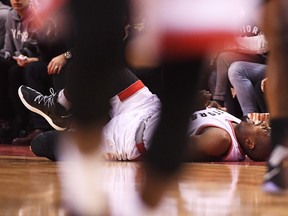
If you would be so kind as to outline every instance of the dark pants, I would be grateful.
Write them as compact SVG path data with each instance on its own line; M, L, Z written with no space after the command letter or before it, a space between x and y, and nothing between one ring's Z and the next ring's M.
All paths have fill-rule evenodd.
M92 124L96 122L100 124L101 119L106 116L110 108L109 99L114 96L116 86L119 81L118 79L121 74L117 73L125 66L124 51L124 24L123 20L126 14L127 0L121 0L117 1L111 0L101 0L96 2L92 0L85 1L85 5L75 0L70 3L72 3L72 15L75 19L74 24L77 30L75 40L75 53L72 58L68 76L67 77L67 88L70 93L69 99L72 103L72 111L74 119L81 125ZM94 17L91 19L91 14Z
M237 97L233 97L231 91L232 85L228 82L226 87L224 99L225 105L224 103L226 110L227 108L227 112L239 118L241 118L243 115L240 104L239 103ZM216 71L212 71L209 77L208 86L209 84L209 90L212 95L214 95L215 91L216 82L216 78L217 76Z
M18 89L21 85L25 84L24 79L24 68L17 65L15 61L12 61L0 59L0 91L1 105L0 114L2 118L7 120L11 122L11 125L9 133L6 138L10 139L19 136L20 131L24 131L28 128L29 118L28 110L24 106L21 101L18 95Z
M54 91L56 91L56 92L61 90L65 88L66 86L66 77L68 73L70 62L66 62L68 63L64 66L59 74L56 74L52 76L53 84Z
M0 68L1 74L0 72L1 79L0 77L1 82L0 86L1 90L0 93L0 97L4 99L5 100L10 100L12 103L13 108L10 112L12 111L14 116L22 117L27 114L26 109L23 105L19 98L18 93L18 88L22 85L24 84L24 80L23 76L24 68L17 65L15 61L8 61L0 59ZM1 102L1 106L5 106L5 104ZM4 111L8 108L3 107Z
M10 119L13 115L14 114L13 109L12 102L9 97L9 87L8 76L10 68L17 66L15 61L8 61L1 58L0 59L0 102L1 100L0 109L0 118L3 119Z
M163 91L164 83L164 73L163 68L158 67L156 68L136 68L138 69L132 68L132 72L147 86L152 93L157 95L161 100Z

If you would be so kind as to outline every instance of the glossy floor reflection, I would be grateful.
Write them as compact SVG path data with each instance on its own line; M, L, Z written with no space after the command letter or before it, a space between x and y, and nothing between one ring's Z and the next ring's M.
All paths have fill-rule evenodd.
M232 164L191 163L183 165L183 171L180 176L176 179L167 192L160 206L150 214L154 216L162 215L173 216L182 216L186 215L201 216L235 216L233 215L246 216L281 216L288 215L288 195L278 196L274 196L263 193L260 188L265 168L263 164L244 163ZM0 216L64 216L69 215L61 205L60 198L60 188L57 171L57 168L62 163L54 163L42 158L13 156L0 156ZM104 187L110 215L115 216L139 215L138 213L142 211L141 205L138 201L138 189L142 181L140 163L132 162L105 162L103 175Z

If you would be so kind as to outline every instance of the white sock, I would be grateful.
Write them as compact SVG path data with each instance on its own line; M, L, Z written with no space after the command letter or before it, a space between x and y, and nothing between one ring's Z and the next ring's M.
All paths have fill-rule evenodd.
M98 150L96 150L92 153L88 155L85 155L81 153L76 145L74 140L67 136L63 137L61 141L60 152L61 163L59 167L61 185L62 187L62 197L64 202L69 209L78 214L88 216L93 215L103 215L107 208L105 196L103 190L102 181L102 162Z
M57 102L63 106L67 111L71 108L71 104L67 99L64 94L64 89L62 89L59 93L58 95Z

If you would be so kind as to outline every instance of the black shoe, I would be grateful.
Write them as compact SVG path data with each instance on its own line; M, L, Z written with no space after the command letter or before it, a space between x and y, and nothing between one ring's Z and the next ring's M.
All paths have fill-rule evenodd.
M272 153L268 163L267 162L268 169L264 177L263 189L265 192L274 193L282 193L287 191L288 187L288 148L281 146L277 146Z
M45 157L53 161L57 161L58 160L57 156L58 144L59 144L58 140L61 135L64 132L54 131L47 131L37 135L32 141L31 144L31 149L33 153L37 156L41 157Z
M18 90L18 94L22 102L29 110L38 114L45 118L52 127L57 130L61 131L66 130L68 126L69 114L65 109L64 107L60 105L57 101L58 95L58 93L54 93L53 89L50 90L51 94L52 95L46 96L45 96L33 89L23 85L21 86L20 86Z

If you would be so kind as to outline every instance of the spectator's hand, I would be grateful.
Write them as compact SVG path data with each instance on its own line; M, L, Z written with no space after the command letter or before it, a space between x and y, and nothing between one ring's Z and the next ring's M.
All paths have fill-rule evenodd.
M266 87L267 79L268 78L266 78L262 80L261 83L261 91L264 92Z
M16 61L18 65L18 66L22 67L26 67L29 64L33 62L35 62L39 60L38 58L32 57L31 58L23 55L21 54L18 56L13 56L13 59L16 60Z
M59 55L53 58L48 65L47 70L48 68L48 74L50 75L55 74L59 74L64 66L66 65L67 61L62 53L61 55Z
M200 104L200 108L201 108L205 109L208 105L210 101L211 97L211 93L208 91L204 90L200 90L199 92L198 90L198 98L199 98L198 100Z
M224 107L223 107L215 101L211 101L211 96L212 96L210 92L205 90L202 90L198 91L198 105L197 110L206 109L207 107L209 108L213 107L219 109L223 111L227 111L228 110Z
M223 111L227 111L228 110L224 107L223 107L215 101L209 101L209 104L205 107L212 108L213 107L219 109Z

